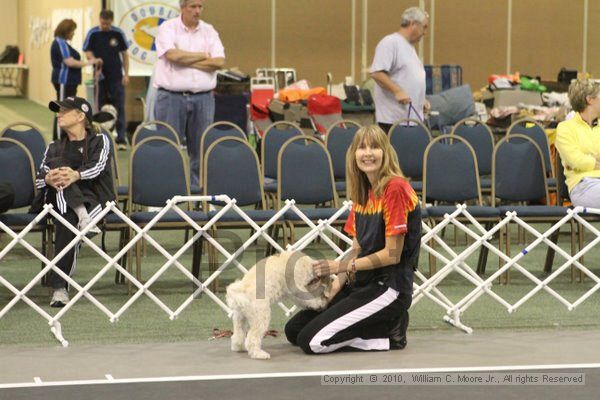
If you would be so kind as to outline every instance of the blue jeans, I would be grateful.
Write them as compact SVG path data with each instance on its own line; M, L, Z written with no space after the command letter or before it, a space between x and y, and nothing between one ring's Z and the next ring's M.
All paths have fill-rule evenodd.
M591 208L600 208L600 178L588 177L584 177L570 192L570 198L573 205Z
M107 81L107 79L103 79L99 81L99 104L98 109L99 109L106 104L111 104L116 108L117 114L116 128L117 132L117 136L116 143L126 143L126 127L125 104L125 90L121 80L116 80Z
M200 158L200 143L201 137L205 129L212 123L214 118L215 104L214 97L212 92L207 92L189 95L174 93L159 89L156 96L155 111L156 119L170 125L175 129L179 136L181 143L186 145L190 161L190 176L192 185L200 185L199 180Z

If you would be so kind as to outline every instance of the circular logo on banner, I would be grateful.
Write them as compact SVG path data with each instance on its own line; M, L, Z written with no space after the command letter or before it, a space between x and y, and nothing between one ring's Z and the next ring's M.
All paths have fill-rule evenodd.
M138 62L145 64L151 65L156 62L156 52L155 41L160 24L166 20L173 18L179 15L179 10L172 6L157 2L149 2L142 5L137 6L125 13L120 22L119 26L124 32L127 38L129 47L128 52L130 56Z

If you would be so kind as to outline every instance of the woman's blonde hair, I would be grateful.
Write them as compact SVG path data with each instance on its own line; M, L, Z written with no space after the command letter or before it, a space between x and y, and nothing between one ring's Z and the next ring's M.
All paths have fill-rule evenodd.
M101 127L98 123L94 122L90 122L89 120L85 119L85 127L86 129L94 134L99 134L102 132Z
M571 106L575 112L583 112L588 105L587 98L589 97L596 98L600 93L600 83L597 82L591 79L584 79L580 80L576 80L569 85L568 95Z
M391 178L396 177L403 177L398 161L396 152L393 148L387 135L378 125L369 125L361 128L357 131L353 141L346 155L346 163L347 191L348 195L353 202L363 205L367 203L369 189L372 189L374 194L378 197L382 195L385 187ZM356 159L356 151L362 144L367 144L375 148L379 148L383 150L383 158L376 186L372 188L366 174L359 169Z

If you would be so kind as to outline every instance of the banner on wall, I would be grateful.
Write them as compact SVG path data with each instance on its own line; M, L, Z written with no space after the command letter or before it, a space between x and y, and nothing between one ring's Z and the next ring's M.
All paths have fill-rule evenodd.
M130 76L150 76L157 58L156 55L155 40L160 24L166 20L173 18L179 15L179 0L164 0L160 1L148 0L120 0L112 2L112 8L115 16L114 24L123 30L129 45L128 53L130 62L129 71Z

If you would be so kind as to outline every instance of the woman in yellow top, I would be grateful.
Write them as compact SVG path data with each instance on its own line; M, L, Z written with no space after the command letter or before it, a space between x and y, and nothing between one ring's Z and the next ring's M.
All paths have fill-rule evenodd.
M571 201L576 206L600 208L600 128L597 121L600 116L600 84L590 79L574 81L569 87L569 99L575 115L572 119L560 123L557 128L556 147L561 157Z

